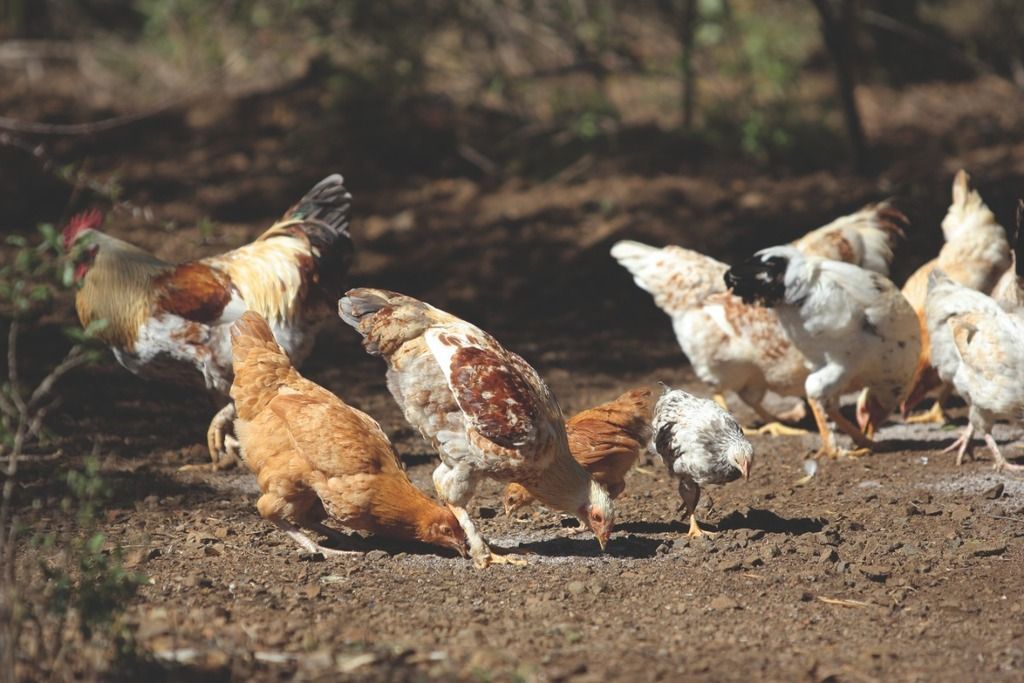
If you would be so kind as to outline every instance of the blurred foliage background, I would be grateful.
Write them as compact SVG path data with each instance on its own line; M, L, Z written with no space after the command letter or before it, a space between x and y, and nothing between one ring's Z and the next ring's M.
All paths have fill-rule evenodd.
M283 126L305 145L342 127L358 131L361 139L424 170L456 158L486 174L499 164L510 172L544 175L589 152L630 144L625 131L668 131L689 143L744 156L755 162L814 166L837 162L831 143L845 141L855 147L850 158L867 157L843 104L841 89L866 82L901 87L933 79L954 80L990 75L1024 86L1024 4L1013 0L588 0L228 0L5 0L0 18L0 64L45 79L47 61L74 61L83 78L67 85L112 111L138 110L177 99L216 94L240 97L313 78L320 83L324 116ZM401 132L411 130L437 133L434 141L410 140ZM853 81L837 85L834 72L844 64ZM61 88L57 83L36 83L34 87ZM831 26L836 45L825 39Z

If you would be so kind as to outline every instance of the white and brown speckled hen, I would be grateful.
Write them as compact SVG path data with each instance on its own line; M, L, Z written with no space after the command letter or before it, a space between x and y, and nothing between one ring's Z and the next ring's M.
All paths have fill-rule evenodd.
M773 415L762 404L768 390L783 396L802 397L808 372L805 359L788 339L774 310L747 304L726 290L722 277L729 266L698 252L675 246L658 248L627 240L614 244L610 254L631 273L637 285L654 296L655 304L670 316L678 342L700 379L714 390L718 404L725 406L724 392L733 391L766 423L761 431L774 434L803 434L780 423L800 419L804 413L802 404L782 415ZM868 206L805 235L793 244L808 254L853 262L886 274L893 256L894 245L902 238L906 217L887 203L882 203Z
M709 533L700 528L695 515L702 487L712 484L724 484L749 475L753 459L753 448L735 419L715 401L694 396L682 390L672 390L668 386L656 404L652 424L653 448L662 458L670 473L679 480L679 492L682 499L681 509L685 509L689 520L689 536L696 537Z
M495 339L478 327L411 297L379 289L352 289L339 301L339 316L362 335L367 352L383 357L388 364L387 384L408 421L436 448L442 461L433 473L434 486L467 532L472 556L479 567L495 562L513 562L512 558L493 553L465 510L482 478L519 483L546 506L575 515L593 531L603 549L615 521L609 493L571 456L562 413L552 393L527 361L503 348Z

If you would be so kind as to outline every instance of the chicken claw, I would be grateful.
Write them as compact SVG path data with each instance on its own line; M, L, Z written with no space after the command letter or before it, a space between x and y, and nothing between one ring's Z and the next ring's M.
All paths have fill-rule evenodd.
M985 434L985 441L992 453L995 460L994 469L997 471L1024 471L1024 465L1009 463L1002 454L994 439L990 434Z
M342 550L330 548L321 545L312 540L297 527L282 519L272 519L271 521L282 530L298 544L304 551L315 554L318 553L326 556L353 555L362 555L362 551L350 550Z
M974 426L968 423L968 426L963 430L958 438L949 446L941 451L945 453L951 452L957 450L956 465L961 466L965 455L969 456L973 461L973 447L972 440L974 432Z
M774 421L757 428L744 428L744 433L748 435L792 436L801 436L811 434L806 430L790 426L778 421Z
M526 566L529 564L527 560L514 554L495 553L492 549L487 554L478 558L474 558L474 563L478 568L482 569L494 564L503 564L515 566Z
M936 401L929 410L908 416L904 421L907 424L937 424L942 425L946 423L947 419L940 401Z
M229 403L220 410L213 418L208 429L207 442L214 470L228 469L240 463L240 445L233 432L236 414L234 403Z
M696 519L695 515L691 514L689 528L687 535L691 538L705 537L713 538L717 536L720 532L712 532L701 528Z

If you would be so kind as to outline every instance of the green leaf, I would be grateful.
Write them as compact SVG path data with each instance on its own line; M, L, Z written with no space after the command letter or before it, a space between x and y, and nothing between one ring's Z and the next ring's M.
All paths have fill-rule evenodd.
M89 539L86 546L88 551L93 554L99 554L102 550L105 540L105 536L102 532L97 532Z

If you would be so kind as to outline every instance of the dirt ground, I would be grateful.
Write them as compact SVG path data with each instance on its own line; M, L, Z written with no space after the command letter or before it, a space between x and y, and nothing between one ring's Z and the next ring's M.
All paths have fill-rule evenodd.
M1024 676L1024 604L1019 599L1024 556L1024 479L994 474L982 448L980 459L958 468L941 451L957 429L888 425L878 454L861 459L824 462L807 486L796 486L817 437L753 437L757 457L750 481L709 491L702 517L721 534L714 539L688 539L677 511L677 492L659 461L631 473L605 554L590 535L572 536L561 517L542 509L520 521L504 518L498 487L484 485L471 511L496 545L529 551L529 566L475 570L468 561L429 550L366 540L364 557L304 558L282 534L256 516L256 482L246 471L179 471L207 458L202 441L212 409L190 392L138 381L110 360L77 372L65 385L61 412L51 417L58 457L30 459L23 465L20 511L39 530L72 524L58 509L65 488L55 471L101 454L103 475L115 486L105 521L110 540L124 546L128 564L151 578L128 610L142 654L141 671L152 680L1020 680ZM217 221L217 234L205 240L196 227L162 226L116 213L109 231L178 261L250 239L317 178L339 169L356 197L353 235L358 249L352 285L383 286L426 298L491 330L551 383L567 414L657 379L699 391L666 319L606 254L610 243L624 237L696 247L726 259L793 237L861 203L897 193L915 222L899 258L897 280L936 251L938 227L954 170L966 165L1005 225L1024 178L1024 110L1019 97L990 82L864 94L882 169L865 177L839 171L766 173L736 162L680 160L674 167L638 170L629 160L598 158L578 172L546 180L474 179L443 171L399 183L383 176L361 177L358 156L319 154L308 164L288 155L283 134L269 122L244 121L238 127L169 118L101 138L54 145L59 157L89 159L94 174L118 171L126 196L182 226L192 226L204 215ZM379 420L405 458L415 483L429 491L434 454L403 420L385 387L380 359L367 357L353 331L329 324L303 372ZM51 185L18 150L3 150L23 171L13 189L22 215L56 220L65 209L59 188L49 203L27 206ZM23 347L39 368L62 351L59 327L74 321L65 301ZM304 107L294 92L257 112ZM934 130L919 130L920 117L938 100L948 105L929 119ZM27 117L62 105L33 101L16 110ZM1006 443L1022 435L1003 424L995 436Z

